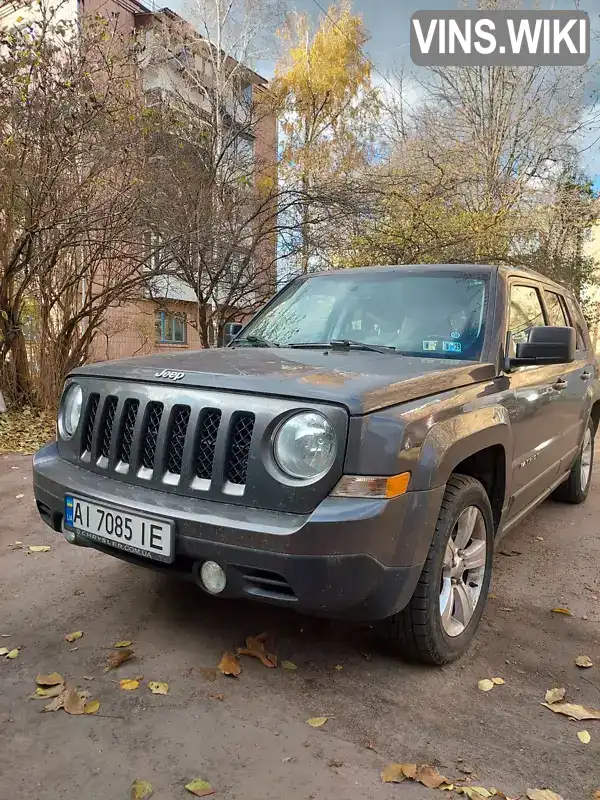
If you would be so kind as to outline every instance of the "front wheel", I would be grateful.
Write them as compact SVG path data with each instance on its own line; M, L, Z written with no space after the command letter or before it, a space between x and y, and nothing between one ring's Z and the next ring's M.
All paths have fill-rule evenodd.
M557 488L553 494L554 499L564 503L579 504L584 502L588 495L591 483L593 464L594 460L595 430L594 422L590 419L587 424L580 452L566 480Z
M453 474L447 485L434 535L424 567L412 598L407 607L384 622L386 637L399 647L404 654L430 664L443 665L459 657L468 649L482 614L487 596L491 579L494 539L493 517L488 495L480 482L468 476Z

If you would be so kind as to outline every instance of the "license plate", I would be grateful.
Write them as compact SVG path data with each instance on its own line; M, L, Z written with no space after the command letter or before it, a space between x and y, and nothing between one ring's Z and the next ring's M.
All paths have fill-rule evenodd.
M125 512L120 509L105 506L72 496L66 495L65 500L65 527L81 532L86 538L101 544L107 544L124 551L164 562L171 562L173 558L173 523Z

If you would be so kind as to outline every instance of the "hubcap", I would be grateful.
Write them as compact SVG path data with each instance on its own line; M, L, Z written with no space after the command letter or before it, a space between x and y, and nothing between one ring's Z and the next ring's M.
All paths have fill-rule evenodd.
M460 515L449 539L444 556L439 604L442 626L448 636L455 637L461 634L468 625L475 611L482 591L487 555L486 528L482 512L475 506L469 506Z
M593 450L593 445L591 433L588 427L586 428L581 457L581 487L584 491L586 489L589 481L592 464Z

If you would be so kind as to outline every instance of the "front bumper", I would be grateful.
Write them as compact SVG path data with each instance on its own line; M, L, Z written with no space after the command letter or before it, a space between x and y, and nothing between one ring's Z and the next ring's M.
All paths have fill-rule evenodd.
M62 460L54 443L37 452L33 462L35 499L42 519L57 532L62 532L65 493L73 493L104 504L119 506L134 513L165 516L175 521L175 561L167 565L94 543L77 534L76 544L92 547L135 564L175 574L199 584L198 571L204 560L214 560L226 570L227 588L220 596L236 597L245 596L271 603L290 606L304 613L368 621L386 618L406 605L414 592L432 537L443 494L443 488L425 492L410 492L391 501L327 497L311 515L291 514L174 495L100 476Z

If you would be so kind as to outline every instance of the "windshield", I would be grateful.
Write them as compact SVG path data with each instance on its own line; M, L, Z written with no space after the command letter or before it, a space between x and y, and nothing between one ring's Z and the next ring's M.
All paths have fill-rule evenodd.
M424 357L480 360L486 325L488 293L488 279L486 275L461 272L419 274L396 272L355 272L350 269L333 275L315 276L295 280L283 290L273 303L244 329L239 345L249 336L251 343L260 340L280 347L329 343L333 340L343 340L393 348L403 354Z

